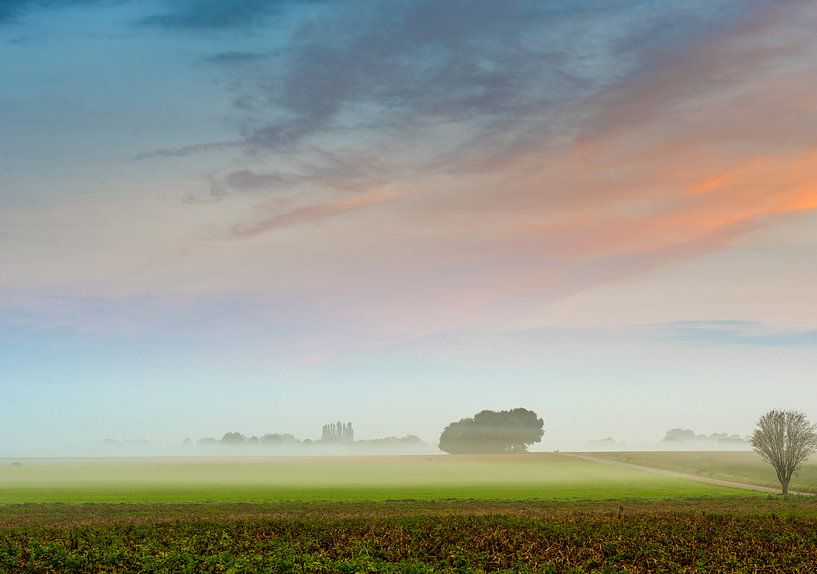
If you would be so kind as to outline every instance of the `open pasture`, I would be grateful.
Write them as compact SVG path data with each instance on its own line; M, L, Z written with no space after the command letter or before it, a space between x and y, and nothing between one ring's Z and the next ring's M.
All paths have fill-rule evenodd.
M88 503L101 502L153 502L157 503L269 501L280 500L370 500L407 499L527 499L560 500L662 499L684 497L746 496L742 491L653 474L643 471L578 460L565 455L537 453L524 455L462 456L318 457L94 459L23 459L20 466L12 466L10 460L0 461L0 504L36 502Z
M700 451L696 452L625 452L591 453L594 457L705 477L726 480L776 488L780 486L774 471L770 465L762 460L758 454L753 452L719 452ZM813 457L803 464L800 471L793 477L790 487L791 491L817 494L817 458Z

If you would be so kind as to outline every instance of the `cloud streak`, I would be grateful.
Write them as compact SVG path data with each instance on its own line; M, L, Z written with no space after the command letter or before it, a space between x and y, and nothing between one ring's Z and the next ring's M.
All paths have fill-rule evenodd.
M761 323L746 321L686 321L671 323L654 327L660 340L701 345L739 345L785 347L806 347L817 346L817 329L795 330L774 330Z
M244 29L250 27L257 27L265 23L268 18L288 8L302 4L316 3L321 0L232 0L228 1L218 0L183 0L169 3L167 10L143 18L141 24L171 30L194 31L211 31Z
M249 225L236 226L233 230L233 236L240 238L247 238L292 226L302 225L319 222L354 211L370 208L382 204L396 201L400 197L396 194L391 192L378 190L352 196L345 199L310 205L301 207L275 215Z

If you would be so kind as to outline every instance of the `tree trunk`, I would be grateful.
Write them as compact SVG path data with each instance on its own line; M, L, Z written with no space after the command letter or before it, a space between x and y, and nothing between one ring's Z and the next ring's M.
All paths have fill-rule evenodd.
M781 480L782 490L782 494L787 496L788 492L789 480Z

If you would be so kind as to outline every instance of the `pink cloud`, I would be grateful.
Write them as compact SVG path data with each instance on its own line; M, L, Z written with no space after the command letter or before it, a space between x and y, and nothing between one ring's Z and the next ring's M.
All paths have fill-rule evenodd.
M298 207L291 210L282 212L248 225L240 225L233 228L233 236L241 238L250 237L288 227L323 221L343 214L395 201L400 197L396 194L385 190L379 189L336 200Z

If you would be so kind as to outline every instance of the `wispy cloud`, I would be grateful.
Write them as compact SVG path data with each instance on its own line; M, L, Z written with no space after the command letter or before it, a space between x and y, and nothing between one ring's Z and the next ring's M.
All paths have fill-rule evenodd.
M248 225L237 226L233 230L233 236L241 238L246 238L287 227L322 221L349 212L367 208L396 200L400 197L392 192L378 190L352 196L341 200L309 205L287 211Z
M764 324L750 321L724 321L688 321L674 322L655 326L651 328L659 339L668 341L704 345L738 345L790 347L817 346L817 329L797 330L775 330Z
M142 21L143 24L173 30L196 30L207 31L245 28L249 26L258 26L266 22L269 17L290 6L313 3L320 0L258 0L183 0L169 3L165 11L145 17Z
M21 20L25 14L31 10L42 9L55 9L98 4L105 2L107 0L61 0L57 1L51 0L3 0L0 3L0 25L17 22Z
M239 147L242 142L234 141L225 141L221 142L213 142L185 145L185 146L165 148L144 152L136 155L131 159L140 160L162 158L176 158L185 157L193 154L197 154L221 151Z
M206 57L206 61L214 64L227 65L243 64L255 62L265 59L267 55L263 53L253 52L230 51L228 52L220 52Z

